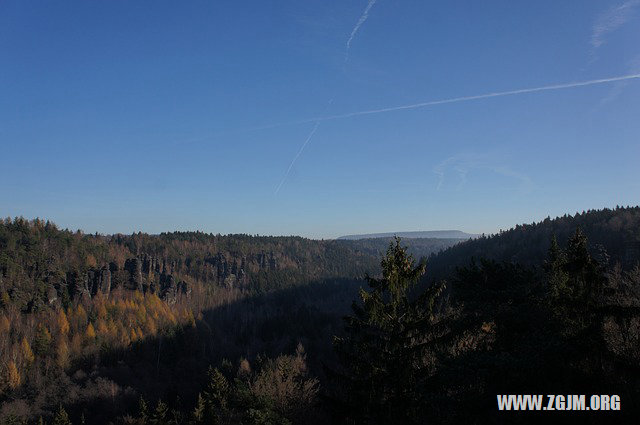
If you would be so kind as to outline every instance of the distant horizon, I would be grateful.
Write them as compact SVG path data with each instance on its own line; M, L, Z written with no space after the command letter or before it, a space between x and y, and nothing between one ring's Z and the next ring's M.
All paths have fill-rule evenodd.
M243 235L265 237L300 237L315 240L350 240L345 238L360 236L375 235L390 235L378 237L388 237L394 234L438 232L460 232L474 236L486 235L484 236L497 235L502 231L506 231L514 228L519 225L529 225L543 221L548 217L551 219L556 219L565 216L573 216L590 211L610 210L614 210L618 207L623 208L639 208L640 204L634 205L620 205L598 208L588 208L581 211L570 212L566 212L562 214L554 215L549 214L529 221L524 221L505 225L492 232L469 232L460 228L456 229L410 230L397 231L373 231L369 232L341 234L334 237L315 237L302 234L267 234L248 232L226 232L189 228L166 230L151 232L142 230L126 231L112 231L108 232L92 231L67 225L63 225L56 221L45 217L25 217L24 215L12 216L5 215L0 217L13 220L19 218L31 221L38 219L45 222L49 221L54 224L60 229L76 232L78 230L87 235L96 234L104 236L125 235L140 233L151 235L159 235L164 233L185 232L197 232L208 234L225 236L230 235Z

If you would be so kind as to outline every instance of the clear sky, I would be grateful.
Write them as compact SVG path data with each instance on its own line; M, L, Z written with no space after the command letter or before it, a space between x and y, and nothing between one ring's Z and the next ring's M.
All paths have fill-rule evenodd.
M640 78L475 99L315 121L321 118L419 103L640 74L640 0L598 1L328 1L324 0L240 1L52 1L0 0L0 215L49 218L63 227L101 233L144 231L201 230L214 233L289 234L328 238L352 233L447 229L489 233L521 223L588 209L640 203Z

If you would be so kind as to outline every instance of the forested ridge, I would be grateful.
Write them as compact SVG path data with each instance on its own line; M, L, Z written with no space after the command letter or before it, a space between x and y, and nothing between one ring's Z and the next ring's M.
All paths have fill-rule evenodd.
M55 224L37 219L32 221L18 218L0 221L0 285L9 295L12 303L24 311L36 311L45 305L60 302L67 305L73 297L91 297L98 293L106 294L118 288L156 293L163 298L175 298L176 289L184 293L195 283L255 290L270 290L326 278L359 276L376 265L376 257L358 252L342 242L311 240L299 237L274 237L239 235L216 235L199 232L179 232L151 235L140 233L129 235L94 235L58 229Z
M640 256L635 248L639 237L640 208L601 209L518 227L497 235L464 242L426 258L425 252L437 252L445 242L400 240L316 241L295 237L220 236L195 232L180 232L157 235L87 235L58 228L47 221L5 220L0 224L0 421L4 423L235 423L258 424L320 423L538 423L541 413L497 412L495 394L620 394L621 412L555 413L582 423L600 423L604 420L631 421L640 402Z
M508 230L462 242L448 250L430 255L429 263L432 276L444 276L452 272L456 266L463 266L472 257L511 262L532 266L540 265L546 257L551 238L554 234L558 240L567 240L578 226L588 236L594 255L599 251L601 259L611 264L619 263L626 268L632 268L640 258L640 207L618 207L613 209L589 210L552 219L548 217L541 221L528 224L522 224Z

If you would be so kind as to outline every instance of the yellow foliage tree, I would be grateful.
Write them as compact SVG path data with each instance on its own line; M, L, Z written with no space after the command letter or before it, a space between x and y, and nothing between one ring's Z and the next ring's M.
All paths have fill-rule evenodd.
M157 332L157 326L153 318L149 317L145 324L145 330L147 335L151 336L155 336Z
M82 305L78 305L74 315L74 320L75 324L77 327L77 329L82 329L87 321L87 315L86 311Z
M107 316L107 310L104 303L100 300L95 307L96 309L96 314L98 318L105 319Z
M9 331L11 326L9 321L6 316L2 315L0 315L0 335L8 334Z
M60 310L57 316L57 325L59 330L62 335L67 335L69 331L69 323L66 315L64 311L65 310Z
M20 386L21 381L21 377L15 362L13 361L8 362L5 373L5 380L7 385L11 390L15 389Z
M87 326L85 333L85 337L88 339L95 339L96 335L95 330L92 324L90 322Z
M85 260L85 263L87 267L94 268L97 266L97 261L95 257L91 254L88 254Z
M98 319L96 323L95 331L97 331L97 335L101 336L99 337L104 337L108 336L109 332L107 325L104 320L100 319Z
M23 360L27 365L29 365L34 362L35 357L30 345L26 338L27 337L23 337L21 343L20 348Z
M82 349L82 338L81 334L77 333L79 334L74 334L71 340L71 351L74 355L78 355L81 353Z
M130 331L130 341L132 342L136 342L134 341L138 340L138 336L135 330L136 329L131 328Z

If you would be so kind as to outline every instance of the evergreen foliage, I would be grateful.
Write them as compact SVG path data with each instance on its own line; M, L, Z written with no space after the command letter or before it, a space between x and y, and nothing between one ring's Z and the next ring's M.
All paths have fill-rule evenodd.
M335 340L336 349L344 369L340 375L340 384L343 390L343 413L349 416L357 423L406 423L416 420L424 406L421 392L433 363L432 355L433 339L429 329L434 321L433 312L434 305L444 286L433 287L411 300L409 292L425 271L424 263L414 267L414 260L400 244L398 238L389 247L386 256L381 260L382 278L367 277L369 291L360 289L361 304L352 303L353 315L346 318L346 335Z

